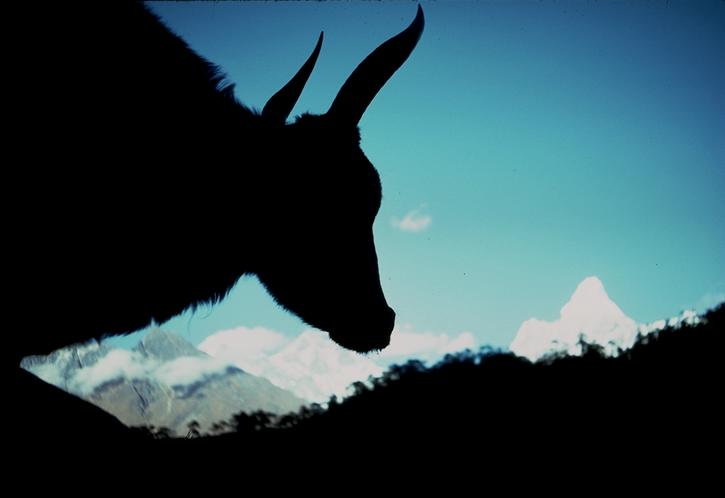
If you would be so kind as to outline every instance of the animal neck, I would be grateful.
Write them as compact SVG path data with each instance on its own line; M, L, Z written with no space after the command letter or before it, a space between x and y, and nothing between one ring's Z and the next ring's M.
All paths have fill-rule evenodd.
M165 251L153 254L156 267L164 270L154 272L158 285L174 303L163 315L154 318L159 321L178 314L190 303L212 303L222 299L242 275L255 274L258 263L267 259L272 245L278 238L278 233L285 230L285 219L290 213L281 212L280 196L289 191L288 179L284 172L284 153L279 153L280 126L267 124L263 118L239 106L239 115L235 120L237 125L217 134L214 148L198 157L177 158L189 165L189 159L194 161L189 173L181 179L180 188L186 193L174 200L164 196L171 206L160 226L176 228L171 235L174 257ZM165 212L160 206L154 212Z

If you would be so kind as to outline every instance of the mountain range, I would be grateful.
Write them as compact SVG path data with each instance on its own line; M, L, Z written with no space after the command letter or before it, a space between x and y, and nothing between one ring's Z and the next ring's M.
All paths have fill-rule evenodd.
M95 342L61 349L47 356L26 357L20 365L42 379L84 399L111 413L128 426L150 425L169 428L177 435L186 436L190 422L197 421L201 431L209 431L214 423L230 419L235 413L262 410L278 414L296 411L306 403L294 394L278 387L267 380L248 373L234 365L210 357L177 335L158 329L148 332L132 351L110 348L102 343Z
M279 387L286 389L311 402L326 403L331 396L344 397L350 392L348 387L355 382L360 381L364 382L370 377L380 376L385 369L369 357L343 349L329 340L326 333L315 330L306 330L292 340L280 337L272 339L277 333L263 329L248 329L244 327L217 332L208 337L199 345L199 349L219 360L230 362L247 372L266 378ZM267 344L275 342L273 347L255 346L260 342Z
M114 349L104 343L92 342L61 349L47 356L25 357L21 366L42 379L101 407L128 425L151 425L170 428L178 435L186 435L190 421L198 421L201 431L208 431L214 423L230 419L234 414L259 410L280 414L296 411L307 402L325 403L333 394L342 399L351 392L350 385L380 376L390 364L418 358L436 361L445 354L467 348L474 349L475 339L469 331L454 336L418 331L403 327L395 331L390 347L379 355L359 355L336 346L321 331L307 330L292 339L269 329L240 327L211 334L197 348L176 334L156 329L144 336L132 350ZM558 320L548 321L532 318L523 322L510 346L510 351L534 361L551 354L581 354L583 342L600 345L609 356L631 347L637 337L671 326L698 324L699 316L690 310L676 317L647 324L638 324L613 303L598 277L588 277L581 282L562 309Z

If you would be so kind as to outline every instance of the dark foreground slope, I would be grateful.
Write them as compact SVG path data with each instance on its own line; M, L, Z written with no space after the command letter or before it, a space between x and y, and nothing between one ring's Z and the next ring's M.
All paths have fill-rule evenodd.
M275 418L263 414L238 416L234 423L238 432L232 436L208 440L207 444L227 444L290 445L316 447L323 445L377 445L381 448L400 448L411 443L429 448L462 446L515 453L523 448L542 452L554 448L568 448L588 452L627 448L644 452L689 450L722 442L723 327L725 306L707 313L705 323L674 329L667 329L640 339L632 349L615 358L606 358L598 347L588 347L582 357L553 357L534 363L510 354L488 351L452 355L429 369L415 362L392 368L370 388L358 383L356 395L341 402L332 402L327 410L309 410L295 417Z

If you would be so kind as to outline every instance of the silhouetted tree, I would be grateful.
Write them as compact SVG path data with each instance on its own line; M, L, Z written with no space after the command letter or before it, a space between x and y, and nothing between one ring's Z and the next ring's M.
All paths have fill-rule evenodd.
M198 421L194 420L193 420L187 425L188 429L186 437L189 438L195 438L200 437L200 425Z

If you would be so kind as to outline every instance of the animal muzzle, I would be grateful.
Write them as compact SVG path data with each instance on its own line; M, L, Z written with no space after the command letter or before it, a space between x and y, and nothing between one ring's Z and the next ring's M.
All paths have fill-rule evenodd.
M365 353L382 350L389 345L391 336L395 323L395 312L390 308L386 306L384 312L373 315L360 314L350 317L349 324L344 327L328 329L330 338L340 346L361 353Z

